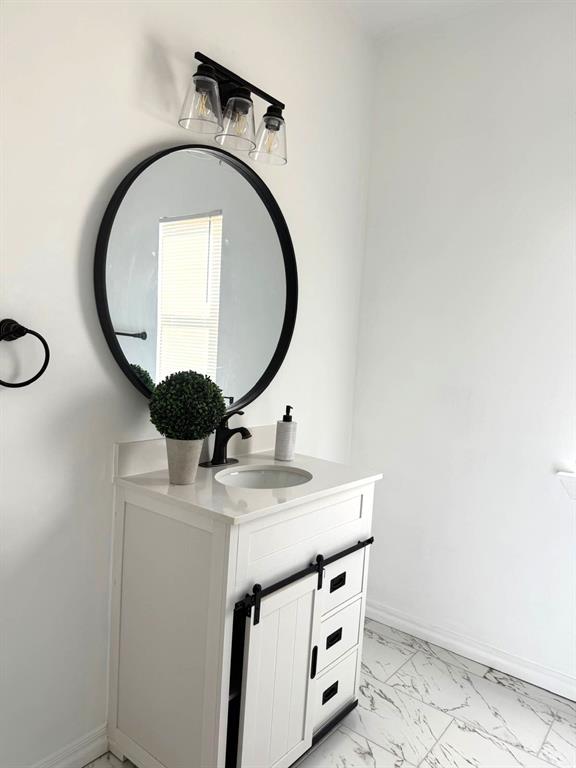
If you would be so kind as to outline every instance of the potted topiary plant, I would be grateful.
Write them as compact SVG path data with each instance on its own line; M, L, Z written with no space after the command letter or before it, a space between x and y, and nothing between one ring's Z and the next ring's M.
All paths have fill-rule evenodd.
M203 441L215 428L225 415L226 407L220 388L207 376L191 371L182 371L170 375L156 386L150 398L150 418L155 427L166 439L170 483L178 485L192 484L195 480Z

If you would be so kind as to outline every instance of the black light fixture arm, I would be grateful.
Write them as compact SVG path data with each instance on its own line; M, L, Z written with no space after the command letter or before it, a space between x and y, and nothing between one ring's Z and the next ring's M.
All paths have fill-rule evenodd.
M277 107L284 111L285 105L262 90L221 65L201 52L195 52L195 58L202 63L211 66L215 71L218 82L226 87L231 86L245 88L273 106Z
M0 321L0 341L14 341L28 334L38 338L44 349L45 359L39 371L31 378L22 382L7 382L0 380L0 385L9 388L18 388L27 386L33 383L43 374L47 367L50 359L50 352L49 347L45 339L37 332L23 326L13 319L5 318Z

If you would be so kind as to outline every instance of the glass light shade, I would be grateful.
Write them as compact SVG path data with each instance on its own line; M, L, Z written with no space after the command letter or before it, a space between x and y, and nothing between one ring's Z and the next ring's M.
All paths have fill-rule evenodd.
M178 123L181 127L199 134L209 134L213 135L221 131L223 126L218 84L212 68L206 65L200 65L196 73L192 78L182 109Z
M256 161L271 165L283 165L287 163L286 129L281 109L277 107L270 107L264 116L256 137L256 145L254 149L250 151L250 157Z
M223 130L214 138L220 145L228 149L239 151L249 151L255 147L255 132L253 104L247 91L245 95L234 95L229 98L224 113Z

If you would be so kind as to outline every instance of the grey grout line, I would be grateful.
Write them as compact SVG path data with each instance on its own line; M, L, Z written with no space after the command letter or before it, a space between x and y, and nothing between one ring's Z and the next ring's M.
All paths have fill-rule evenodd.
M393 672L388 676L384 682L384 684L388 684L388 681L395 675L407 664L411 661L418 652L419 651L416 651L408 658Z
M557 721L553 720L551 724L537 753L537 757L540 759L545 760L545 759L540 757L540 754L546 743L549 737L551 732L554 725Z
M391 754L390 749L390 744L386 745L383 745L376 741L372 738L369 739L366 735L355 730L349 723L344 726L350 731L359 737L364 738L373 744L377 746L387 752ZM341 722L346 723L345 719ZM364 709L360 706L359 704L359 708Z
M417 768L420 768L427 757L443 737L448 729L454 721L454 716L452 718L446 727L430 748L425 754L421 760L418 764Z
M374 745L378 747L389 754L396 756L396 753L392 752L390 748L390 743L385 745L378 742L373 738L369 738L365 733L360 733L356 730L344 720L342 721L346 728L357 736L366 739L369 743ZM409 762L405 760L403 765L416 767L413 763L409 763ZM359 705L358 709L365 709Z

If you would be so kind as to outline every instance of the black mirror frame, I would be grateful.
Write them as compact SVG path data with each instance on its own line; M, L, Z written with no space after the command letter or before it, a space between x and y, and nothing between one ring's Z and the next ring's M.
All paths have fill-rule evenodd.
M126 376L139 391L149 399L151 392L134 372L124 354L115 334L109 311L106 287L106 265L109 240L116 215L127 192L138 176L157 160L174 152L187 149L200 150L225 162L239 172L251 185L264 203L276 229L283 255L286 283L286 304L283 323L276 350L261 377L248 392L228 407L227 412L235 411L253 402L270 384L280 368L289 348L296 321L298 298L298 283L297 268L294 250L288 227L280 208L266 184L248 165L233 155L219 148L196 144L184 144L159 151L134 167L121 182L114 193L103 216L96 243L94 269L94 285L98 317L108 345L117 363Z

